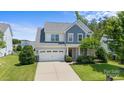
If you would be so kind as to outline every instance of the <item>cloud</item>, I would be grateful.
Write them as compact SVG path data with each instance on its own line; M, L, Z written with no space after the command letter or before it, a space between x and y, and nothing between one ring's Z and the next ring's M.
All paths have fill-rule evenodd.
M117 12L115 11L84 11L79 13L83 16L85 16L85 18L86 18L90 21L95 18L97 20L100 18L104 18L106 15L106 17L117 16Z

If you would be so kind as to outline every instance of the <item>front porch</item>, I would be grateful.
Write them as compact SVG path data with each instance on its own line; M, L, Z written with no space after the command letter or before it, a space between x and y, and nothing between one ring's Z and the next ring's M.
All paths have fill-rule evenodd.
M78 47L67 47L66 50L66 55L72 57L73 60L76 60L79 55L80 57L80 48Z

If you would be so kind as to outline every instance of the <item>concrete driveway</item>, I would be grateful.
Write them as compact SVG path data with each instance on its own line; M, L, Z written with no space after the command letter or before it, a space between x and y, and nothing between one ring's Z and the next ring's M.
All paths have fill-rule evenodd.
M80 78L78 76L69 65L68 63L62 62L38 62L36 73L35 78L36 81L80 81Z

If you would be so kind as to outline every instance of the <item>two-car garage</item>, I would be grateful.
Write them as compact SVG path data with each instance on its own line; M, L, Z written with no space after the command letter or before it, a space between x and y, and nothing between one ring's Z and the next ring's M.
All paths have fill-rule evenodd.
M39 61L64 61L65 53L65 49L64 48L62 49L42 49L38 51L39 53L38 52L39 56Z

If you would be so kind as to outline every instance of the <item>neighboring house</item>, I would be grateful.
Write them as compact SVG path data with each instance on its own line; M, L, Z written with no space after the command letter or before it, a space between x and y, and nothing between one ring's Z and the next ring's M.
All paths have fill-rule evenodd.
M0 57L1 57L11 54L13 51L12 38L13 34L12 36L12 31L10 25L9 24L1 23L0 24L0 32L4 33L3 34L3 39L2 40L6 43L6 47L5 48L1 48L0 51Z
M27 46L29 45L33 47L34 50L35 46L35 41L23 40L21 40L21 45L22 47Z
M39 61L53 61L55 60L64 61L65 54L66 55L71 56L73 59L74 61L80 54L80 42L83 38L91 36L93 32L83 23L81 21L77 21L73 23L68 23L52 22L46 22L43 28L38 28L37 34L36 36L36 40L35 47Z
M108 43L113 39L109 39L107 35L103 35L100 41L101 45L105 50L108 54L109 53L113 51L109 48Z

